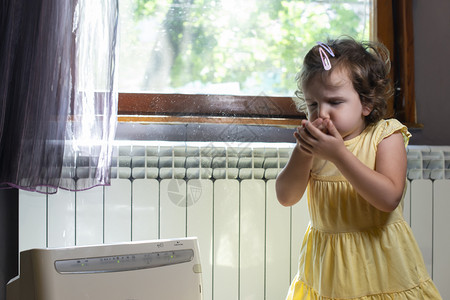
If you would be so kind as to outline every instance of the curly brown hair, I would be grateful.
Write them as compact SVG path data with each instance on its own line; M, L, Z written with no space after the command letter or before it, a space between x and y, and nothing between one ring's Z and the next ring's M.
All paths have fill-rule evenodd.
M360 98L362 105L372 109L371 113L365 119L367 125L374 124L385 117L387 110L387 100L393 93L391 82L389 78L390 64L389 52L385 46L378 42L372 42L366 41L360 42L348 37L337 39L329 39L326 44L331 48L335 56L329 56L332 68L328 71L325 70L319 52L319 45L314 46L306 55L304 59L301 71L297 74L296 78L298 90L294 94L299 98L295 100L298 109L308 114L302 88L319 73L322 76L328 76L336 68L343 68L347 70L352 82L353 86Z

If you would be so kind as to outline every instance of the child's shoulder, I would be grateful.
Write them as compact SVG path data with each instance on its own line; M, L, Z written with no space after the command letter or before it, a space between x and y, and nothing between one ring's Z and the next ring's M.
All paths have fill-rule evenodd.
M397 120L398 119L383 119L376 123L377 124L372 125L371 132L377 144L378 144L386 138L396 133L400 133L402 135L405 146L407 145L411 136L409 132L407 127Z

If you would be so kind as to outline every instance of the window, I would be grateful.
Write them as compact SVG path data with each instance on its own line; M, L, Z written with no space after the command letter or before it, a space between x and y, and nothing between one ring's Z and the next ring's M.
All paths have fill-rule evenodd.
M377 24L384 24L386 32L393 28L378 18L387 18L385 13L377 14L378 22L374 22L373 13L391 1L361 0L320 0L315 1L263 0L240 1L236 0L120 0L119 121L139 121L164 122L169 121L192 122L226 122L229 117L238 117L244 123L271 124L294 125L304 116L295 110L291 98L296 88L294 78L300 67L302 57L316 41L345 34L361 39L371 38Z

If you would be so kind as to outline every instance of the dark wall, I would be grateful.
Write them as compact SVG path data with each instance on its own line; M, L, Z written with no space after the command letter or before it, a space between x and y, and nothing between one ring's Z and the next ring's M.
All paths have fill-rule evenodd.
M18 191L15 189L0 189L0 300L6 300L6 285L9 280L17 275L18 275Z
M450 85L450 1L446 0L413 0L414 47L415 61L415 89L417 114L418 122L424 125L423 129L413 131L412 144L421 145L450 145L450 94L448 90Z

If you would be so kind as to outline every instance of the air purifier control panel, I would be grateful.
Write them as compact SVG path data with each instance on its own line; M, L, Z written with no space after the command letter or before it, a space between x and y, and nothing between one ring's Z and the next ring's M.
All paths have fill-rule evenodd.
M182 249L178 250L133 254L122 254L119 256L111 256L84 258L61 260L55 260L55 268L58 273L63 274L76 274L114 272L134 270L153 268L188 262L192 261L194 257L194 251L191 249Z

